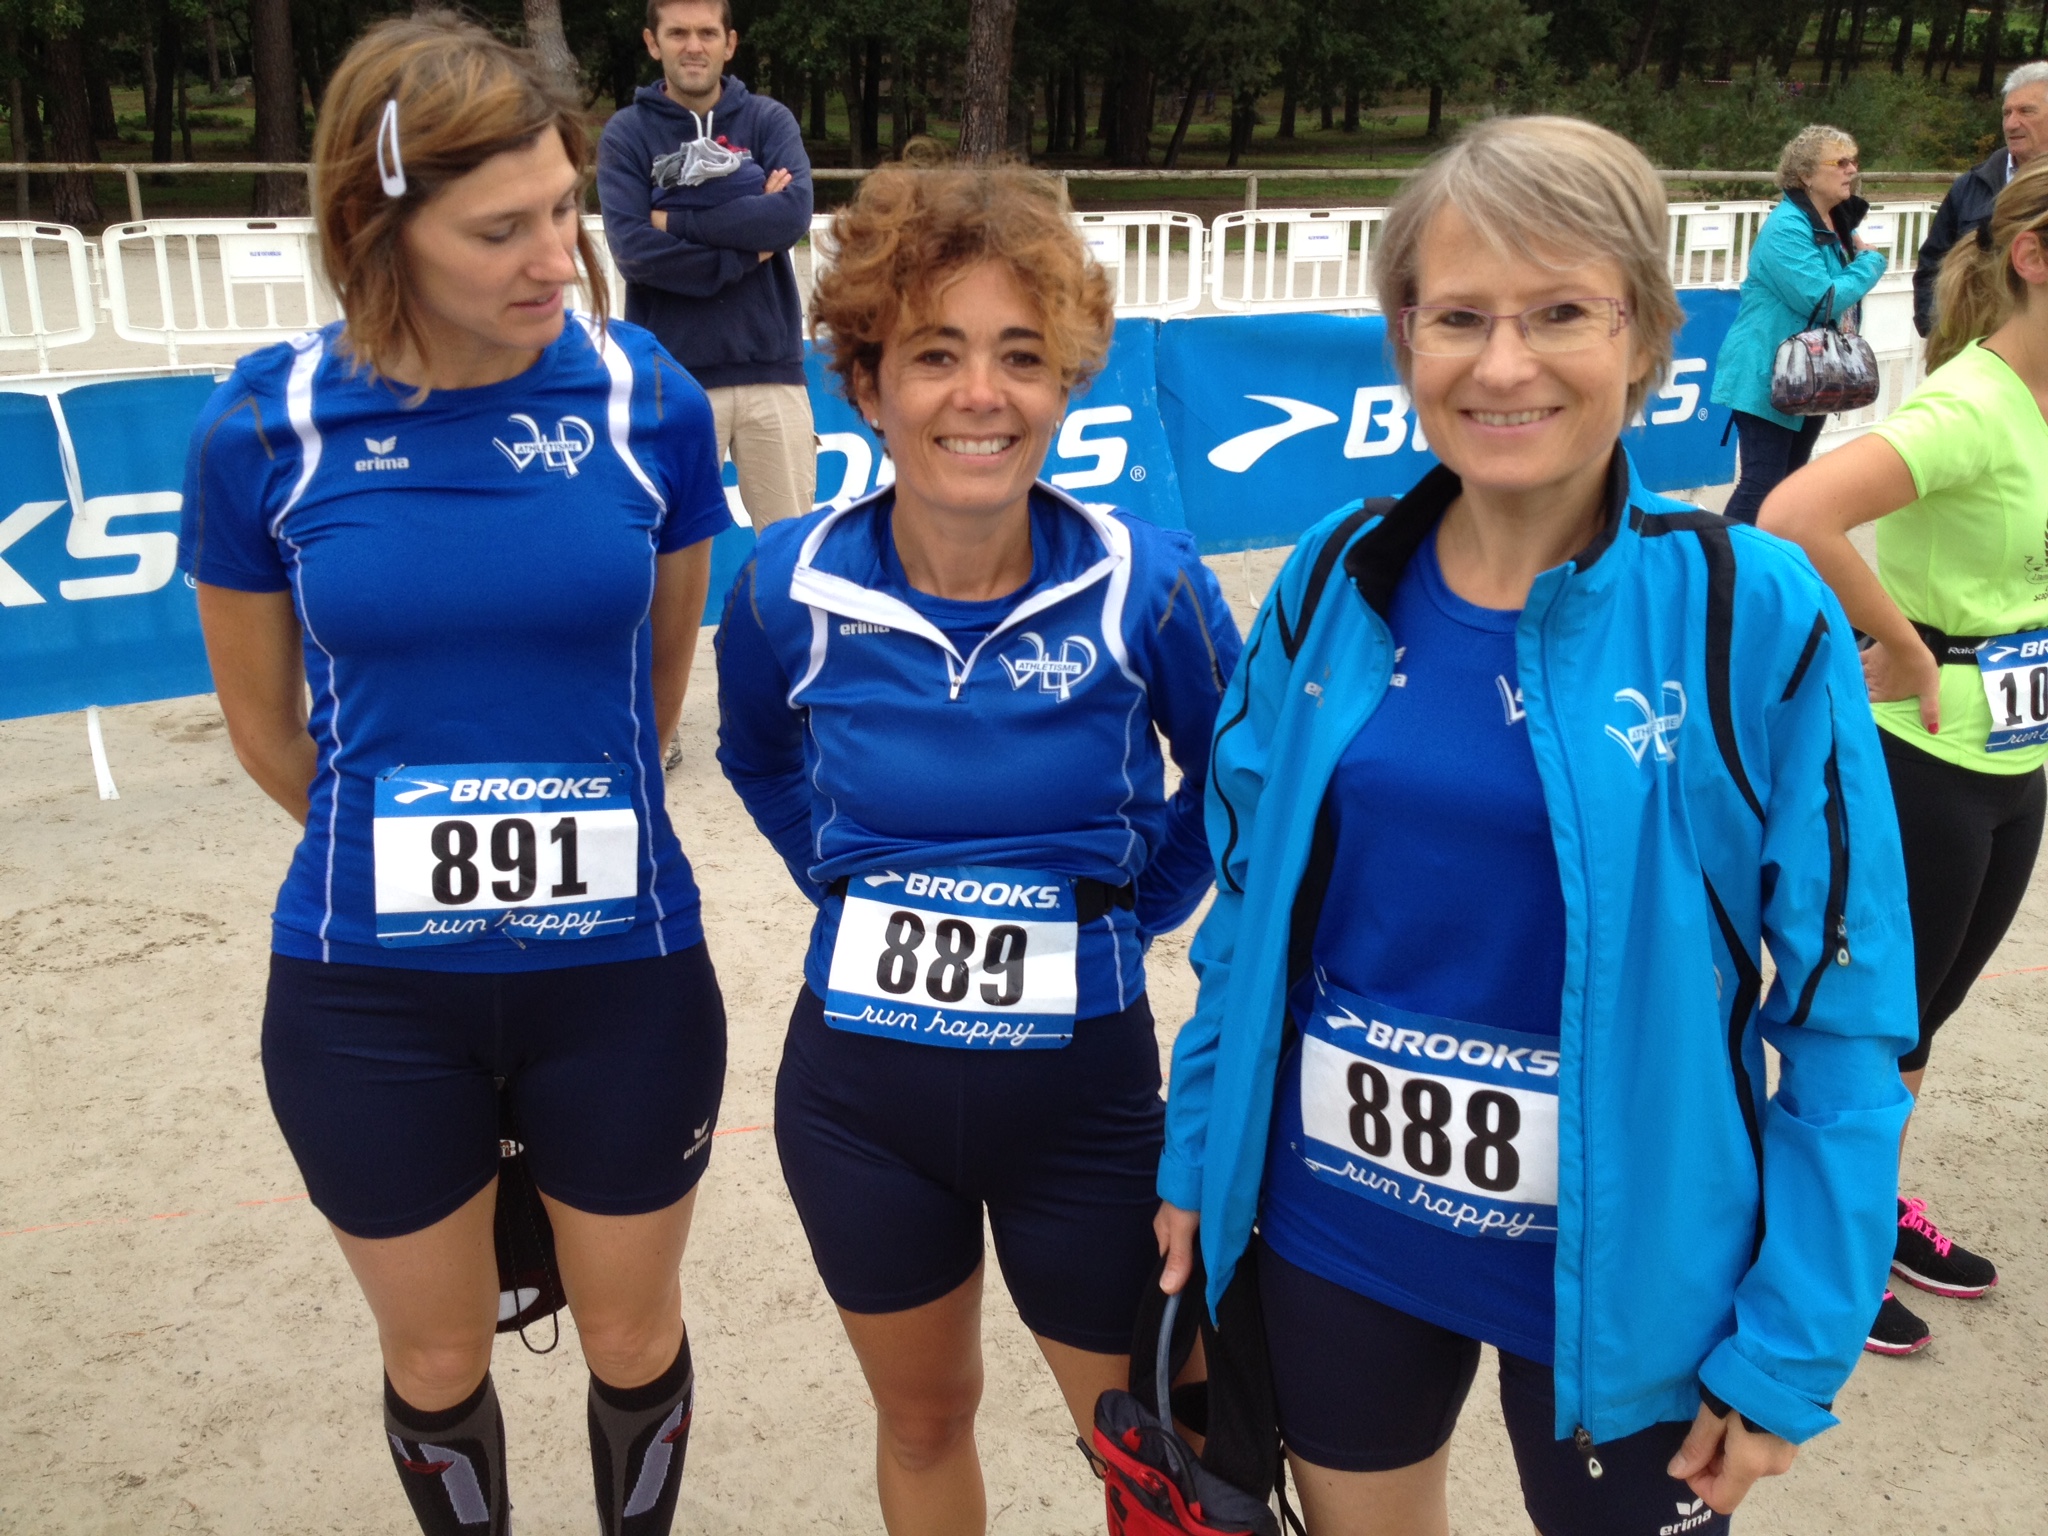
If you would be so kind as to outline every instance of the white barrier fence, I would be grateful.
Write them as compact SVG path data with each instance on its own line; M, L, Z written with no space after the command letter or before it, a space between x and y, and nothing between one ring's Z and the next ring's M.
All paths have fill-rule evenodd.
M38 370L48 371L50 351L93 339L101 310L122 340L162 348L175 364L183 346L247 347L281 339L337 317L340 307L321 274L311 218L148 220L110 226L96 246L69 226L0 222L0 352L34 352ZM1162 210L1074 214L1074 223L1092 254L1111 276L1119 316L1175 316L1206 310L1225 313L1375 310L1369 271L1385 219L1385 208L1241 210L1222 214L1207 229L1191 215ZM1739 286L1771 203L1741 202L1671 204L1666 253L1672 278L1680 287ZM1933 202L1874 203L1861 231L1864 241L1888 255L1885 288L1904 286L1936 206ZM831 262L829 215L813 220L809 238L789 254L807 312L818 274ZM625 283L604 241L601 218L584 220L605 268L612 314L623 314Z
M0 220L0 351L34 351L39 372L49 370L48 353L53 349L89 341L95 335L97 309L91 247L78 230L69 226Z

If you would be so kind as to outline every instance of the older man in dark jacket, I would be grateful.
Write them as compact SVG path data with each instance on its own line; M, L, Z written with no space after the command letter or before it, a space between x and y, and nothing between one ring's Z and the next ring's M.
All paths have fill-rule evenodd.
M2012 176L2048 147L2048 62L2037 61L2017 66L2005 80L2003 114L2005 145L1955 181L1932 221L1920 251L1914 278L1916 330L1924 337L1932 330L1935 313L1935 286L1942 263L1953 246L1989 220L1995 200Z

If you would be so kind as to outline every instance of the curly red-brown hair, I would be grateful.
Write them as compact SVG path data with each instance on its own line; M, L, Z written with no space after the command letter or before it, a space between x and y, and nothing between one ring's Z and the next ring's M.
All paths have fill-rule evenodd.
M968 268L990 260L1003 262L1040 308L1047 358L1070 391L1093 377L1107 356L1114 325L1113 303L1105 272L1089 256L1069 221L1059 185L1053 178L1019 167L919 169L892 165L866 176L855 199L835 216L830 233L831 263L818 278L811 314L811 332L828 346L831 366L850 400L858 377L876 378L885 346L906 318L926 319L940 290Z

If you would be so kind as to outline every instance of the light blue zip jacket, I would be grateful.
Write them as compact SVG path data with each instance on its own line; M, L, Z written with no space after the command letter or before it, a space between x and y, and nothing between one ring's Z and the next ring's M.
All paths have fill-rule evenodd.
M1836 224L1820 219L1804 191L1795 190L1782 199L1767 217L1750 255L1737 313L1716 360L1712 400L1797 431L1805 420L1776 411L1771 404L1771 376L1778 346L1788 338L1807 329L1816 309L1832 290L1832 315L1838 323L1873 288L1886 271L1886 257L1878 250L1852 254L1835 224L1848 225L1851 204L1859 221L1864 204L1854 198L1837 211Z
M1645 492L1616 450L1605 531L1578 557L1537 577L1517 629L1517 658L1527 722L1550 817L1567 915L1561 1041L1555 1379L1559 1438L1583 1426L1600 1443L1697 1412L1701 1385L1786 1440L1802 1441L1834 1423L1829 1405L1857 1361L1893 1255L1898 1138L1910 1105L1895 1060L1917 1038L1913 960L1895 815L1850 625L1801 552L1778 539ZM1200 1002L1175 1043L1159 1194L1199 1214L1211 1307L1221 1297L1255 1224L1291 982L1314 932L1318 899L1302 880L1336 762L1390 686L1395 646L1383 615L1407 561L1458 491L1457 477L1439 467L1401 501L1339 510L1305 534L1265 600L1219 713L1205 812L1218 864L1217 898L1192 947ZM1766 1093L1764 1043L1783 1060L1776 1093ZM1778 974L1763 994L1759 940L1768 943Z

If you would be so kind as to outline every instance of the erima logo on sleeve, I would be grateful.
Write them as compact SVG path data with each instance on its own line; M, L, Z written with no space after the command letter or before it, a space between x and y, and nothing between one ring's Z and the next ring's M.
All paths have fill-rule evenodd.
M546 436L533 416L516 412L507 419L526 430L526 439L510 443L495 437L493 443L520 474L538 459L545 471L562 473L572 479L579 473L577 466L589 453L594 445L594 433L588 422L579 416L569 415L558 418L553 436Z
M395 455L398 438L394 435L380 439L366 437L363 442L369 456L355 461L354 469L358 472L403 470L409 468L409 458Z

